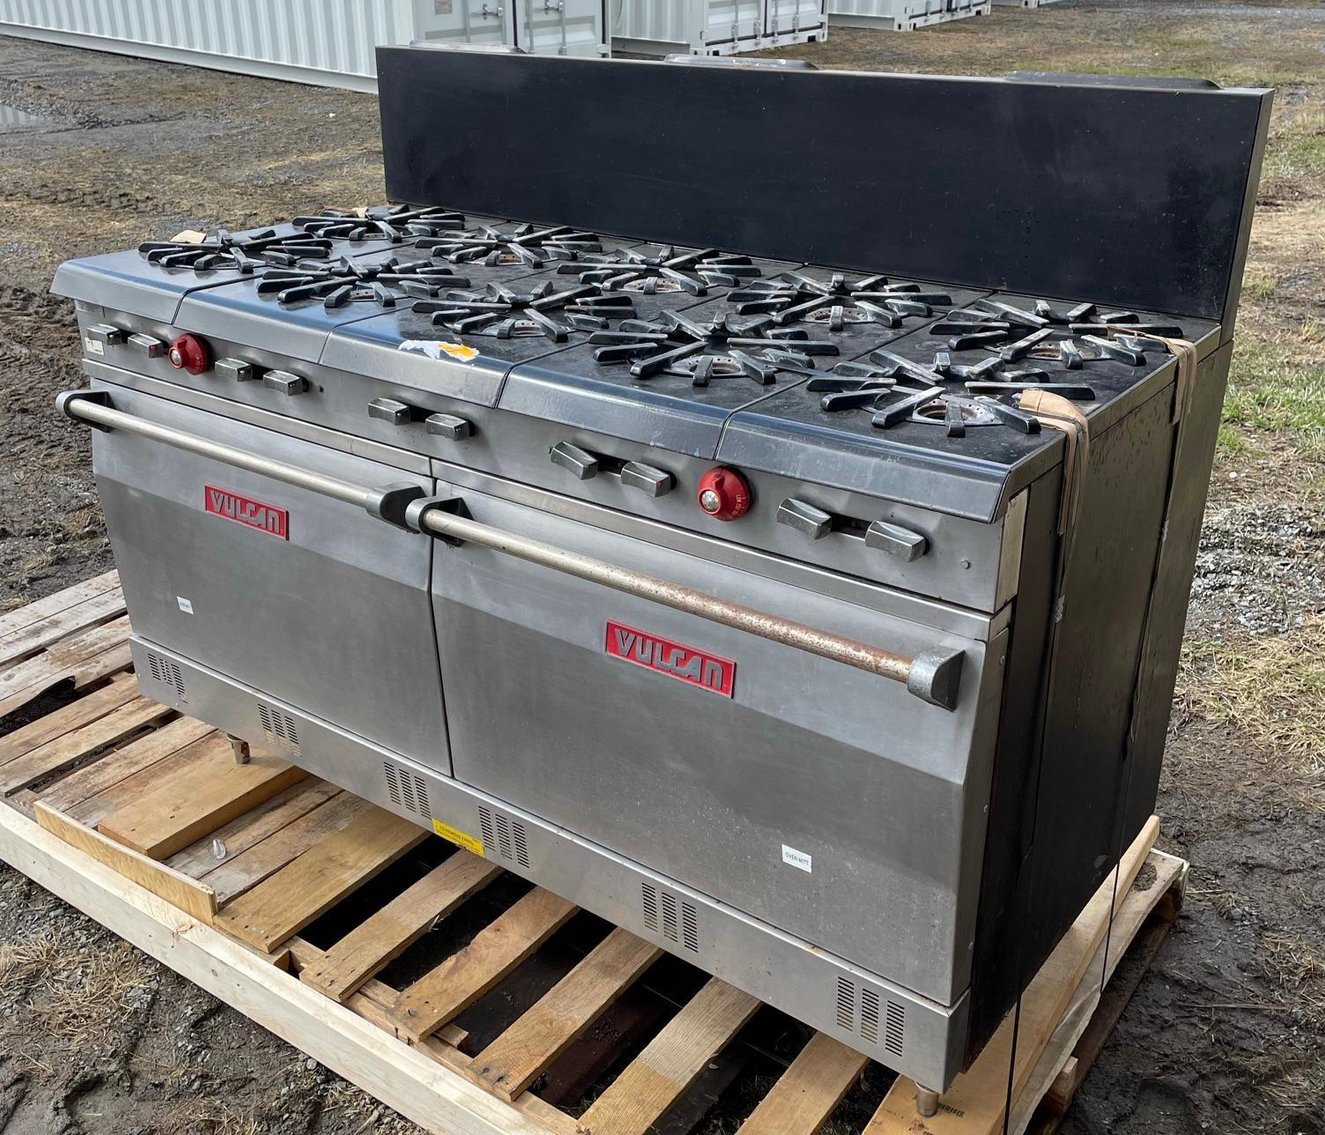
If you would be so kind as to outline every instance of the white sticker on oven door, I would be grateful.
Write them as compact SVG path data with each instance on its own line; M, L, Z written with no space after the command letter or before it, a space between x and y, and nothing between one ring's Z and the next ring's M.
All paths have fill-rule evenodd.
M807 873L812 872L812 855L783 844L782 849L782 856L783 862Z
M181 612L191 615L194 614L194 609L190 600L183 597L177 596L177 603Z
M104 356L104 346L100 341L87 337L84 340L84 344L88 353L100 356Z

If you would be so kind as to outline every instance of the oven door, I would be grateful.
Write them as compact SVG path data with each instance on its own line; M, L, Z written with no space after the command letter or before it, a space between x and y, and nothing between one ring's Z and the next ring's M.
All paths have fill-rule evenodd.
M374 519L362 508L120 429L93 432L94 470L134 633L148 640L443 773L450 768L428 589L434 542ZM99 380L93 388L110 392L114 408L188 435L240 448L280 463L369 486L408 481L430 490L428 477ZM279 730L267 739L278 751L289 743Z
M640 530L677 545L676 530L632 518L633 535L609 529L614 513L520 488L520 503L494 495L504 490L477 478L494 493L457 489L448 505L475 523L551 545L558 551L632 569L836 635L912 655L947 646L965 652L958 700L951 710L924 701L899 682L479 543L438 544L433 588L455 777L820 947L948 1004L965 987L1001 678L1003 635L990 644L891 614L901 608L940 610L862 582L837 589L876 603L832 597L830 572L803 569L781 560L775 577L762 572L775 558L702 537L678 534L689 551L639 538Z

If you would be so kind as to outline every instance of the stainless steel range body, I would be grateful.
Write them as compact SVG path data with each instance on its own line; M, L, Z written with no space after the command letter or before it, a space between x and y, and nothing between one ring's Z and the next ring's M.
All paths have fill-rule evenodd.
M94 427L94 466L129 607L139 680L148 694L278 753L628 928L938 1090L978 1051L1152 808L1270 95L1041 77L985 81L543 60L404 50L382 52L383 124L391 195L421 204L320 212L256 232L225 233L65 263L54 290L75 299L91 388L63 396L64 412ZM649 99L657 83L680 92L658 154L620 145L609 109L569 171L547 144L572 99L610 108ZM908 167L860 150L854 179L815 170L877 102L925 101L944 138L913 138ZM771 152L748 137L755 105L797 117L808 103L824 111L825 132ZM1090 140L1047 147L1044 118L1091 123ZM518 178L478 141L495 136L531 158ZM987 155L983 177L951 178L953 151ZM455 137L434 138L427 109L447 99ZM999 121L1007 143L966 147ZM835 210L813 199L815 185L835 188Z

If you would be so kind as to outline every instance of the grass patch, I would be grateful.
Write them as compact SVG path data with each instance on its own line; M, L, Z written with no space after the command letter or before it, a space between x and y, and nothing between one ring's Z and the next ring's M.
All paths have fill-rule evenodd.
M1219 427L1217 441L1217 456L1220 461L1240 456L1247 452L1250 447L1247 441L1237 427L1224 421Z
M1325 446L1325 360L1308 358L1301 348L1247 336L1237 342L1230 374L1230 384L1223 411L1223 423L1227 426L1292 432L1294 444L1309 454L1319 453Z
M1239 758L1273 765L1280 780L1306 802L1325 808L1325 618L1317 617L1290 634L1221 642L1187 640L1184 645L1177 694L1179 719L1195 716L1231 727L1252 742Z
M1263 175L1279 177L1325 177L1325 108L1313 102L1296 113L1286 115L1276 122L1267 144Z

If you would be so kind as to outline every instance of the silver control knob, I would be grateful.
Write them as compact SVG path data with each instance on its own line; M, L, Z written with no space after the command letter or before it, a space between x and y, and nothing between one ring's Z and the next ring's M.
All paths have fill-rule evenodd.
M267 372L263 377L263 386L287 396L292 396L308 392L309 384L306 378L285 371L273 370Z
M126 332L116 326L108 324L94 324L87 328L85 333L86 339L108 345L115 345L122 344L127 340Z
M879 549L907 562L914 561L926 553L929 547L927 538L921 534L896 524L880 520L870 524L866 531L865 542L868 547Z
M776 517L778 523L790 527L814 540L819 540L829 535L832 530L832 515L802 500L795 498L787 498L779 506Z
M460 416L440 412L429 415L425 420L425 431L429 434L440 436L452 440L463 440L473 435L474 429L472 422Z
M166 344L161 340L153 336L141 333L133 333L127 339L128 344L133 347L148 358L155 358L164 357L166 350Z
M248 381L255 380L259 376L256 366L241 359L228 357L217 360L214 365L214 370L220 377L232 379L238 381Z
M551 461L572 473L577 479L586 480L596 476L598 472L598 460L596 456L585 450L568 442L559 442L549 450Z
M368 408L368 414L370 418L389 422L395 425L402 425L407 424L414 419L413 408L403 401L387 398L377 398L370 401Z
M641 462L629 461L622 466L619 474L622 485L639 490L651 497L657 498L669 493L675 484L675 479L671 473Z

